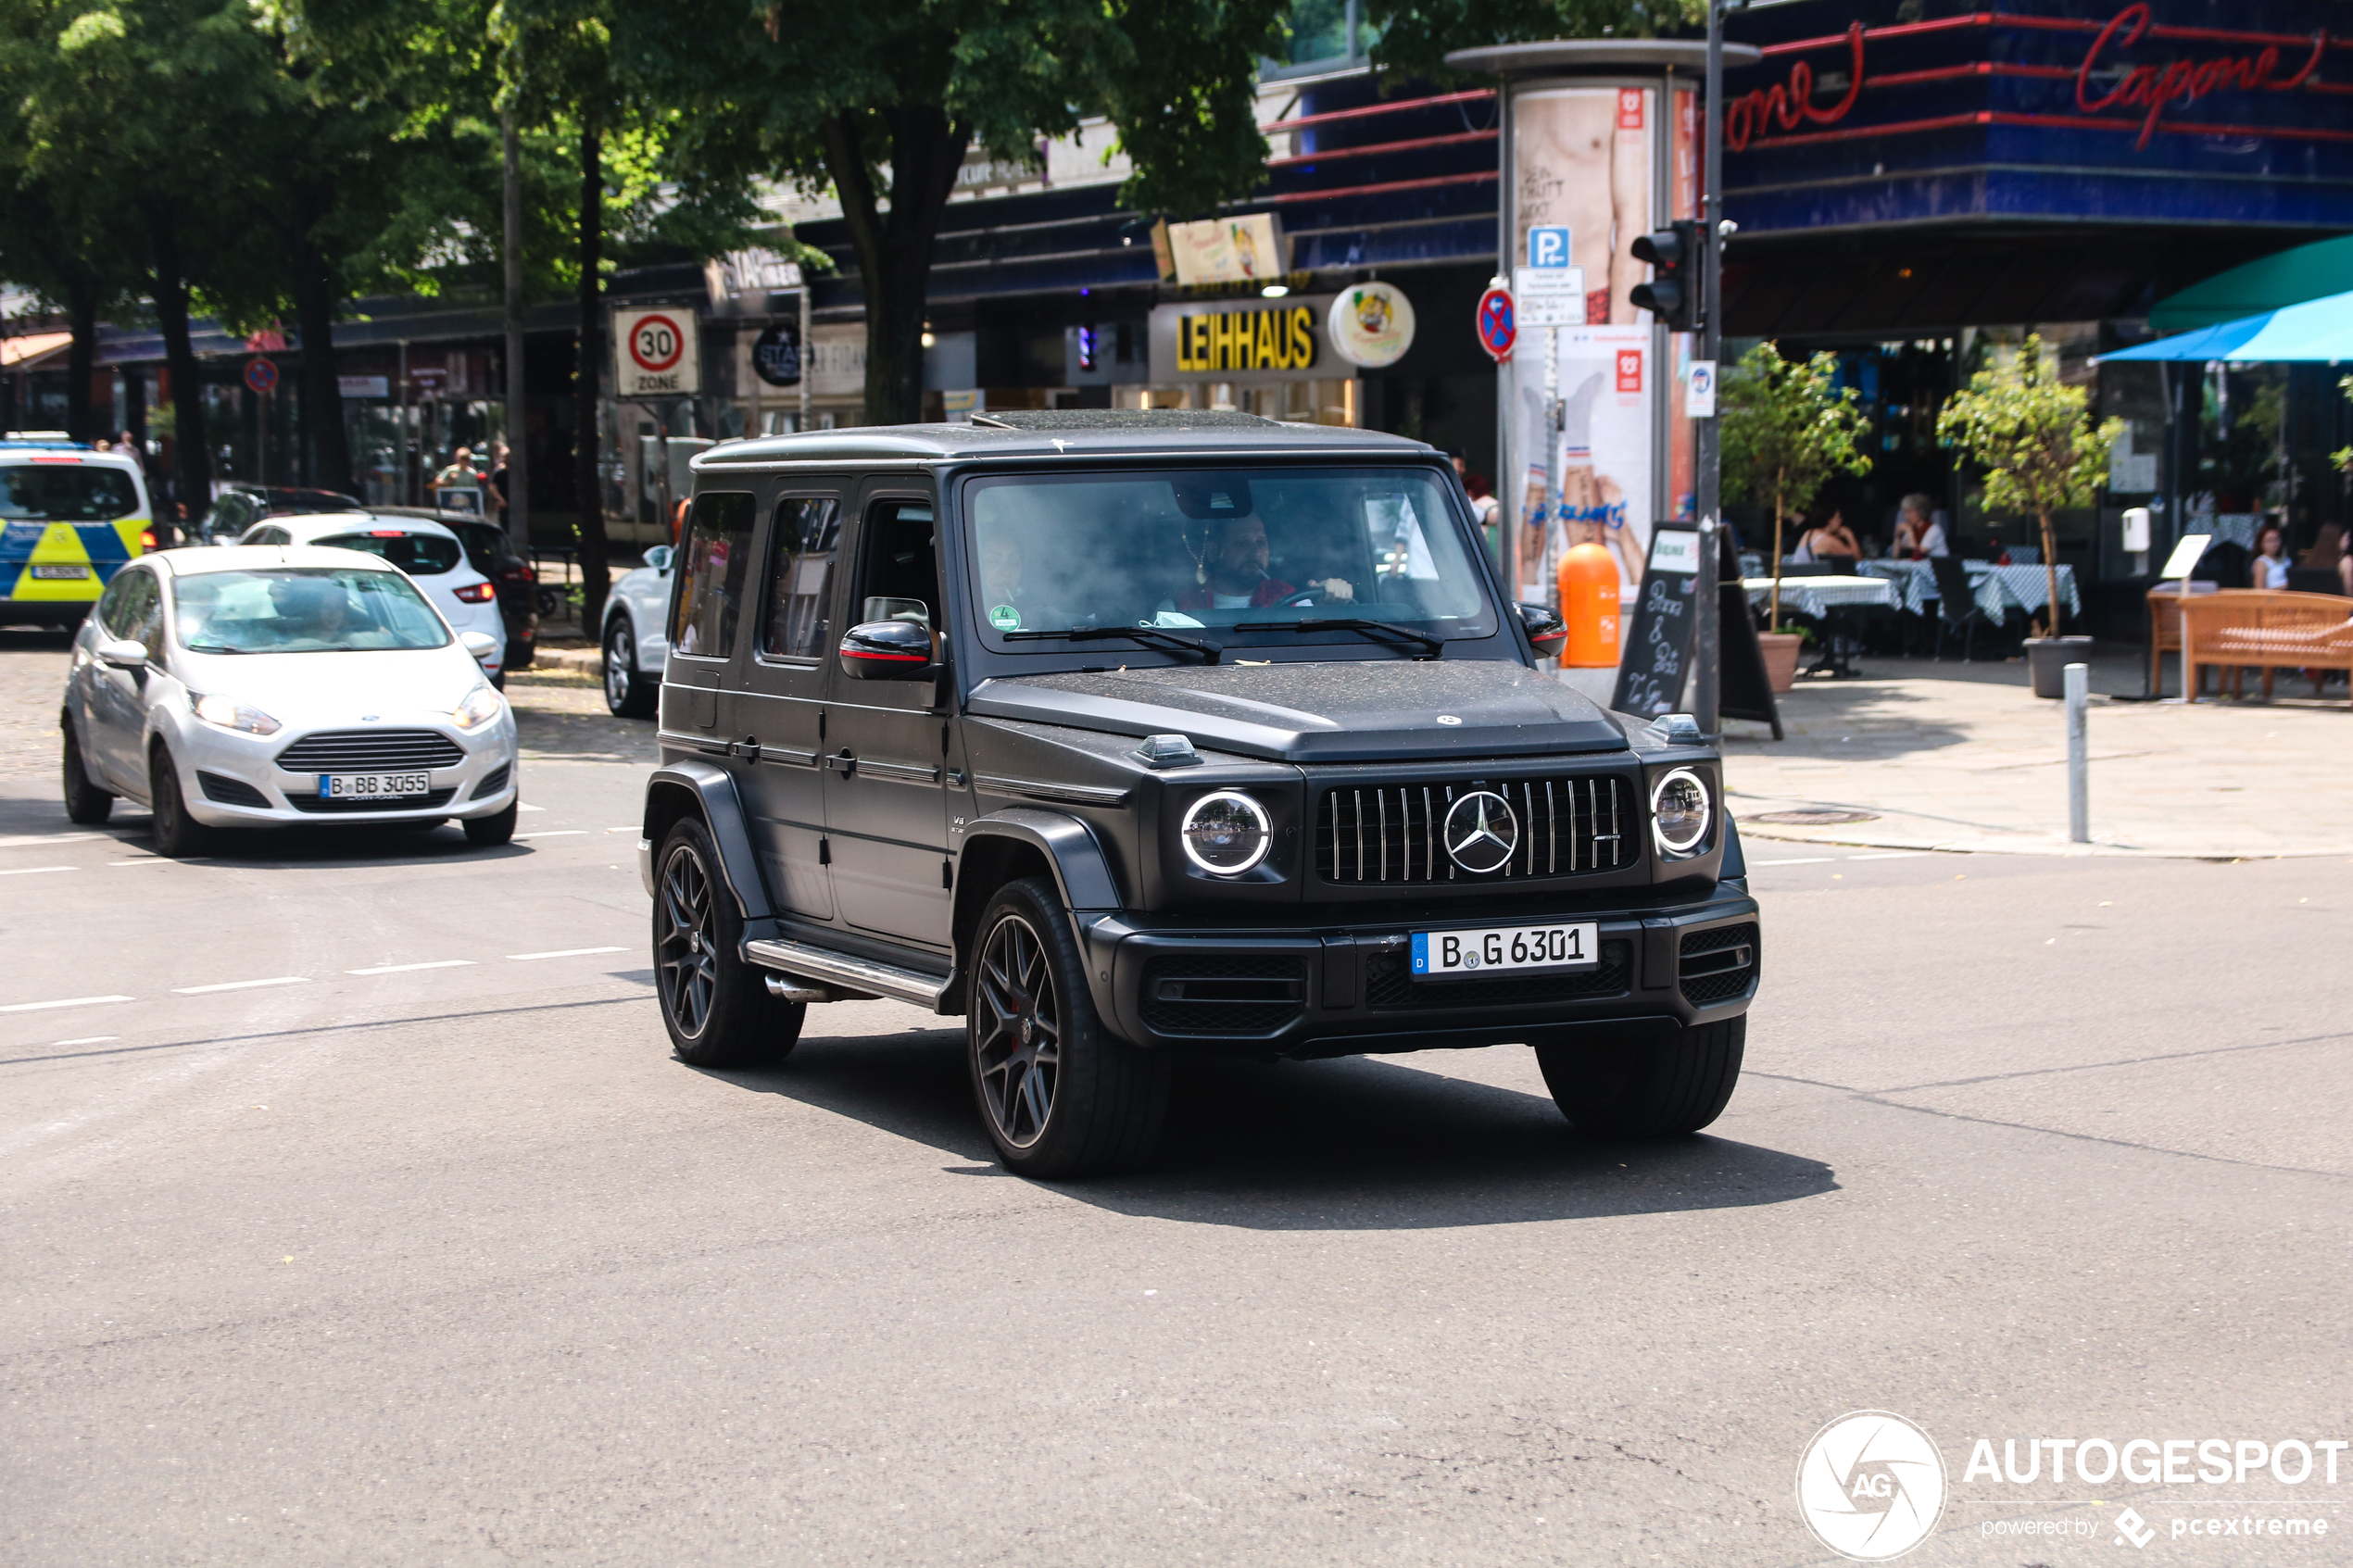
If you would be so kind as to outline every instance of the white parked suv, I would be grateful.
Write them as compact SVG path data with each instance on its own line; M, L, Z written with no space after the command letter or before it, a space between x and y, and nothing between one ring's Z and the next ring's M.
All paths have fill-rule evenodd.
M239 546L306 546L360 550L384 558L416 581L457 633L477 632L497 640L500 649L483 662L493 687L504 689L503 658L507 634L494 583L471 564L462 541L448 527L423 518L350 512L271 518L246 530L236 541Z
M673 588L671 546L658 546L645 551L644 566L623 576L614 584L605 605L601 635L605 691L610 711L617 717L641 718L653 716L668 656L667 619Z

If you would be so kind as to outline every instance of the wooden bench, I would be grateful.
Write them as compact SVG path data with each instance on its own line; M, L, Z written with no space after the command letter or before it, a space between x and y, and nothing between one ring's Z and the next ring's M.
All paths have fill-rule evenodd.
M2242 695L2243 671L2250 666L2262 669L2261 695L2271 697L2274 670L2305 670L2312 675L2315 696L2320 695L2323 671L2341 670L2353 676L2353 601L2338 596L2279 591L2252 590L2194 596L2180 607L2185 701L2197 701L2204 666L2228 669L2233 696Z

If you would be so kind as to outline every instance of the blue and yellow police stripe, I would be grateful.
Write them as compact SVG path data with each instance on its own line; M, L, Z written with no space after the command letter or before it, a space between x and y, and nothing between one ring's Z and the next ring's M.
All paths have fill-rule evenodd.
M112 522L80 523L27 521L7 523L0 532L0 598L20 603L93 601L122 564L143 553L142 534L148 526L145 519L133 515Z

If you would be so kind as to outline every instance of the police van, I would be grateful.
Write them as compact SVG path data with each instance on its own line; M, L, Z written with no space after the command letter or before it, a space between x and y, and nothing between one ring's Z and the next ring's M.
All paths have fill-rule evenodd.
M68 440L0 439L0 624L77 625L121 565L154 546L152 512L140 466L129 457L102 453Z

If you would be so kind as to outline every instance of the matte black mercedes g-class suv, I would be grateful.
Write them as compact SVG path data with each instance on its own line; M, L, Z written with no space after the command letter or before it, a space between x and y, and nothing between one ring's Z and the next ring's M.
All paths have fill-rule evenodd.
M1685 1134L1715 1119L1735 1085L1759 963L1759 926L1714 753L1688 721L1606 714L1536 665L1559 620L1504 596L1450 466L1428 446L1396 437L1218 414L1067 412L745 440L701 454L677 567L641 850L663 1019L678 1055L698 1066L772 1062L792 1049L810 1003L882 996L963 1016L981 1118L1010 1170L1051 1178L1125 1167L1147 1155L1163 1119L1172 1058L1197 1052L1296 1058L1528 1042L1569 1121L1604 1137Z

